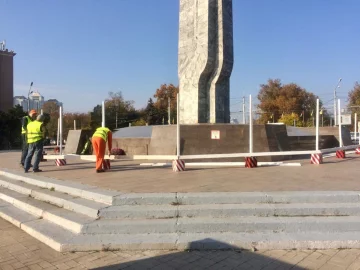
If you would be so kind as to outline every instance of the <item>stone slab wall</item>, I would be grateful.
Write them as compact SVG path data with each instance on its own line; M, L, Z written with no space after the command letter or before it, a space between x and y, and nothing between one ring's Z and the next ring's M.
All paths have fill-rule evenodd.
M149 153L148 149L149 147L151 138L114 138L113 141L113 148L120 148L124 150L127 156L128 155L148 155Z
M241 153L245 153L249 151L248 140L249 142L249 129L248 125L218 124L200 124L196 125L181 125L180 133L181 141L181 155L212 154ZM286 130L285 126L254 125L254 151L257 152L282 151L289 151L290 147L287 141ZM151 140L149 148L149 155L176 155L176 126L154 126ZM263 157L258 160L262 161L272 161L281 160L286 157ZM216 130L220 132L220 140L215 140L211 138L211 134L212 130ZM243 157L236 159L215 159L211 160L207 159L206 161L243 161Z

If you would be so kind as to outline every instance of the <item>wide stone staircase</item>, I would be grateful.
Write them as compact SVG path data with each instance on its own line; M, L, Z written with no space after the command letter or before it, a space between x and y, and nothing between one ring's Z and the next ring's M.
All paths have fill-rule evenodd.
M193 249L315 249L342 248L360 248L360 199L359 192L253 192L243 193L231 192L209 193L150 193L146 194L134 193L123 193L100 189L97 187L6 170L0 170L0 216L56 250L61 252L98 250Z

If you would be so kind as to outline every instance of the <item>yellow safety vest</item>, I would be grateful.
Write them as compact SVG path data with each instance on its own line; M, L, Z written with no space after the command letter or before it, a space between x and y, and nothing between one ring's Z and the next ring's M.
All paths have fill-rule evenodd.
M111 131L108 128L104 127L105 128L101 127L99 129L98 127L93 135L93 137L99 137L105 140L105 142L107 142L108 134Z
M28 144L33 143L34 143L43 139L43 132L41 131L41 127L43 123L36 120L28 124L27 129L27 140Z
M29 116L28 116L26 116L27 122L26 126L33 121L32 120ZM26 134L26 130L22 127L22 133L20 134Z

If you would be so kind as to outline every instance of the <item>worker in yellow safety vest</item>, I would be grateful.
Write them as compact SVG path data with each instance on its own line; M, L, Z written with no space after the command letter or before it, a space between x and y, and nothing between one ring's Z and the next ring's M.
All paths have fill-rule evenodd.
M35 120L37 116L37 112L35 110L31 110L28 114L28 115L23 117L22 120L22 129L21 133L22 143L22 152L20 165L23 167L24 167L25 159L27 155L28 151L28 145L26 135L27 128L28 124Z
M36 120L28 124L27 129L27 142L29 146L28 153L26 157L24 166L25 174L29 171L32 158L35 153L35 158L33 168L33 172L39 172L43 171L39 169L39 163L40 163L43 151L44 130L43 126L44 116L42 115L38 115L40 116L37 116Z
M108 143L108 154L109 156L112 148L112 133L109 128L104 127L100 127L99 129L98 127L92 137L92 142L93 150L96 156L96 172L99 173L104 172L102 166L104 159L106 147L106 143Z

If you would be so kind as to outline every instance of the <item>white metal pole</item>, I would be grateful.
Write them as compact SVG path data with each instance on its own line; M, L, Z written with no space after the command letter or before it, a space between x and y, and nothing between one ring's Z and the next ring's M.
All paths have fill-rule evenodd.
M74 120L74 130L76 130L76 120Z
M41 109L41 115L43 115L43 109Z
M316 102L316 151L320 150L319 149L319 99L317 99Z
M356 144L357 136L357 113L355 113L354 120L355 124L354 122L354 134L355 142Z
M337 115L336 110L337 112L336 103L336 89L335 87L334 94L334 126L336 127L338 121L337 120Z
M252 108L252 98L250 94L249 99L249 153L253 153L253 125Z
M59 146L60 131L60 118L58 118L57 133L57 146Z
M243 114L242 112L242 124L245 124L245 97L243 97L242 110Z
M102 101L102 127L105 127L105 101Z
M177 94L177 138L176 136L177 140L177 157L179 160L180 154L180 126L179 119L180 121L179 113L180 115L179 104L179 94Z
M62 106L60 106L59 111L60 116L59 121L59 127L60 125L59 131L60 129L59 138L60 142L59 143L60 151L60 155L62 155L62 151L63 137L63 110Z
M342 136L342 132L341 117L340 99L338 99L338 122L337 120L339 127L339 146L342 147L343 145Z
M171 111L170 113L171 107L171 100L169 96L168 99L168 125L172 124L171 123Z

